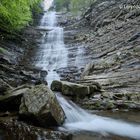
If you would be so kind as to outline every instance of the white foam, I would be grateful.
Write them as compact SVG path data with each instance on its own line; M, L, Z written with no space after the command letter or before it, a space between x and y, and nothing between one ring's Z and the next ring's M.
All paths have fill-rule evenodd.
M85 131L102 133L104 134L109 133L122 136L128 137L136 139L140 139L140 125L138 125L121 121L120 120L116 120L105 117L97 116L98 115L93 115L87 112L79 107L71 101L68 101L65 99L59 94L58 93L57 97L62 107L65 112L66 116L67 117L64 126L63 124L64 129L68 130L69 131Z

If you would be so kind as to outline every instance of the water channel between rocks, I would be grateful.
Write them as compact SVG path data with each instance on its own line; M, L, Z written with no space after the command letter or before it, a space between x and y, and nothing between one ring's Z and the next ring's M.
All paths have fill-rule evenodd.
M67 119L66 120L63 126L58 129L61 131L68 131L73 133L78 132L80 132L79 136L74 139L92 139L92 133L98 133L104 136L113 135L111 136L116 135L124 137L127 137L131 139L140 139L140 125L136 124L113 119L96 115L91 114L80 108L71 101L69 101L63 98L61 94L57 94L57 97L59 102L64 110ZM65 46L64 41L64 36L63 38L64 33L63 28L58 26L57 23L57 13L54 11L47 11L45 6L44 4L44 9L45 11L43 16L41 20L39 28L42 30L43 29L48 31L44 32L43 33L42 37L40 40L40 45L35 56L35 58L34 65L48 71L48 75L47 75L46 79L49 85L50 85L53 80L60 80L60 76L56 73L56 69L63 68L68 66L68 50ZM82 57L75 61L74 65L77 66L82 60ZM87 136L85 135L89 133L89 131L91 136ZM81 62L84 66L85 62ZM83 131L85 133L81 134Z

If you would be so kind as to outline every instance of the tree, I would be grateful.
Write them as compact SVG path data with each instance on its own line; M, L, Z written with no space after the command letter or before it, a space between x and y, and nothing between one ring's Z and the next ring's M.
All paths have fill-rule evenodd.
M22 28L26 25L28 24L28 22L32 20L32 8L40 2L40 0L0 0L0 29L4 29L10 31L20 30Z
M87 7L88 6L95 0L55 0L56 10L61 10L61 11L65 9L68 11L75 12L73 13L86 9Z
M71 1L69 0L55 0L56 10L60 10L67 9L65 10L70 11L70 5Z
M71 10L74 12L82 11L86 9L93 1L94 0L71 0Z

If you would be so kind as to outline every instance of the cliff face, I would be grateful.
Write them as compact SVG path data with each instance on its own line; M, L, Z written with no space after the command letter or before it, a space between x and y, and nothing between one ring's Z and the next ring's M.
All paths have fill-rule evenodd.
M118 0L120 1L114 0L98 0L92 4L83 15L83 17L85 20L85 22L86 24L91 26L96 30L112 23L112 22L116 22L117 20L122 21L130 20L131 19L135 19L138 15L139 17L140 9L140 1L136 0Z
M86 74L81 81L84 83L92 83L92 81L96 81L100 83L105 91L102 94L102 96L106 96L107 98L120 100L123 102L128 101L137 102L138 106L140 106L140 46L140 1L136 0L111 0L113 1L107 0L99 0L91 5L91 6L83 15L81 27L84 28L77 34L75 38L84 44L86 49L88 50L88 55L91 56L94 67L91 71Z

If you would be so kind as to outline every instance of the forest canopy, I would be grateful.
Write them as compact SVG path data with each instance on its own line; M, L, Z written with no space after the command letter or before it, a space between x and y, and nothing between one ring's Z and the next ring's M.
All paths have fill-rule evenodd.
M26 25L28 24L28 22L32 20L32 9L41 1L39 0L0 0L0 29L5 29L3 30L11 31L18 30L22 28Z
M57 9L58 11L64 9L62 10L70 11L74 13L78 13L76 12L81 11L87 8L87 6L88 6L94 1L96 0L55 0L56 7L56 11Z

